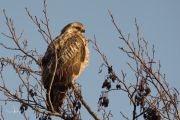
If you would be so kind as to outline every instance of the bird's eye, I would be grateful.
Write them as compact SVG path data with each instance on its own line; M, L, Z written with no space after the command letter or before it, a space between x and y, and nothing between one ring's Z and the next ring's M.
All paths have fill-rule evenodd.
M75 28L78 30L80 30L80 28L78 27Z

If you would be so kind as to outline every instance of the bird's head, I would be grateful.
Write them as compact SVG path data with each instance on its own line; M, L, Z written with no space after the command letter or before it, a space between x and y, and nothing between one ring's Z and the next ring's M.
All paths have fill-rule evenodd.
M61 35L62 34L65 32L66 32L73 33L71 32L76 33L83 34L85 31L83 24L78 22L73 22L75 23L70 23L64 27L61 31Z

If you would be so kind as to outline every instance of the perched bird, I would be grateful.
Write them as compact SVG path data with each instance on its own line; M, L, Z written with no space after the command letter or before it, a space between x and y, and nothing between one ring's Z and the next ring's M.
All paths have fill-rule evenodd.
M67 91L72 88L71 86L72 81L74 81L81 73L88 64L89 58L89 51L86 38L85 38L83 34L85 31L83 24L82 24L78 22L73 22L75 23L70 23L64 27L61 31L61 34L52 41L48 47L46 52L43 58L42 59L42 77L41 81L47 91L48 94L49 90L49 87L51 83L53 75L55 68L56 62L55 47L57 51L57 67L52 86L50 93L50 98L53 106L56 111L60 112L61 107L63 103L63 98L65 98L66 94ZM49 104L49 100L48 95L46 95L48 104ZM49 110L50 109L50 105L47 105Z

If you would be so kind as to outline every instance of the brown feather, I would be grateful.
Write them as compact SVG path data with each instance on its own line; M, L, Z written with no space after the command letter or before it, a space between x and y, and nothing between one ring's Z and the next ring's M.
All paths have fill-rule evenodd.
M55 110L59 112L61 107L63 103L63 101L62 101L65 96L67 91L72 88L71 87L71 82L75 79L76 79L79 74L80 76L81 71L85 68L84 67L88 65L89 53L89 51L87 47L87 43L86 39L83 35L76 32L66 33L66 29L71 26L71 25L72 24L68 25L62 30L62 34L54 39L54 43L52 42L51 42L49 47L48 47L46 52L42 60L43 69L42 70L42 82L44 86L47 90L47 94L49 91L49 86L51 82L53 73L55 68L55 54L53 49L54 49L56 45L57 50L57 54L58 60L57 68L52 87L50 95L51 101ZM48 95L45 96L47 96L47 100L49 103Z

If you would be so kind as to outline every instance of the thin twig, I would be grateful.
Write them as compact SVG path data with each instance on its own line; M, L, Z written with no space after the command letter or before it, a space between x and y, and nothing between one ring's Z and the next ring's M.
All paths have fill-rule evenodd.
M81 102L88 111L93 117L95 120L100 120L100 119L97 115L90 107L85 101L81 95L76 88L76 87L72 82L72 86L75 93L79 96L80 96L81 99L80 100Z

